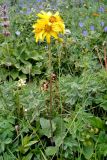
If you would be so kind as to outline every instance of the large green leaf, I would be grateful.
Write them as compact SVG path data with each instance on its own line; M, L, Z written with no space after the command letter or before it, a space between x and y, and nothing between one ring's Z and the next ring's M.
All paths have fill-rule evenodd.
M48 137L49 139L51 137L51 133L52 131L54 132L56 128L56 126L54 122L54 121L49 122L51 121L44 118L40 118L40 122L42 130L41 128L41 132L43 136L44 135ZM51 124L52 122L52 130L51 132Z

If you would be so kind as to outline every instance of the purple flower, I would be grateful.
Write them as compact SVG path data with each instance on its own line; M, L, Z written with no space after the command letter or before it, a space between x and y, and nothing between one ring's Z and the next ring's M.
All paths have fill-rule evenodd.
M105 26L104 31L105 32L107 32L107 26Z
M29 8L28 7L26 14L29 15L31 13L31 9Z
M82 28L84 25L82 22L79 22L79 26Z
M41 0L36 0L37 2L41 2Z
M95 28L92 24L90 27L90 30L94 31L95 29Z
M41 5L38 7L41 9L43 9L43 6Z
M83 30L82 33L82 35L86 37L88 34L87 30Z
M103 13L104 11L104 7L100 6L98 10L99 12Z
M104 21L100 22L100 24L103 28L104 25L104 22L102 22Z

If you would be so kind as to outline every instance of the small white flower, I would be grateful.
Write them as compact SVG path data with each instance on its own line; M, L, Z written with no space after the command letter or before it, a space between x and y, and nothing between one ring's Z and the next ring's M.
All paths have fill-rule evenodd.
M25 113L26 112L29 110L25 109Z
M15 34L18 36L20 36L20 31L16 31Z
M107 126L107 121L105 123Z
M72 32L68 29L66 29L65 32L66 35L70 35L71 33Z
M68 9L68 6L65 7Z
M21 78L18 82L17 86L20 87L27 85L26 84L26 80L22 79Z

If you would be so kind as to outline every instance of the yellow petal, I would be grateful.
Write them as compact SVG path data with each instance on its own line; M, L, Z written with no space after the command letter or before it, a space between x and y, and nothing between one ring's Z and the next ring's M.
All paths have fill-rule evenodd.
M59 16L59 12L58 11L53 15L55 16Z
M55 32L51 32L51 35L56 39L58 39L58 34Z

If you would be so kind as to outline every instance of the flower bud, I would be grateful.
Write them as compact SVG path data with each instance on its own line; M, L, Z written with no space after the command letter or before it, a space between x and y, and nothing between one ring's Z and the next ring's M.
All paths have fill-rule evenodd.
M19 125L16 125L15 128L17 134L18 136L19 130Z
M41 89L42 90L47 91L48 90L48 86L49 82L43 82Z
M4 21L2 24L2 26L6 28L9 27L9 21Z
M51 76L52 80L56 80L56 74L54 73L53 72Z
M97 134L99 131L99 129L97 128L94 129L95 134Z
M7 21L8 20L8 16L5 16L1 17L4 21Z
M4 36L6 36L7 37L11 35L9 31L3 31Z
M90 137L90 135L88 133L86 136L86 139L89 139Z

